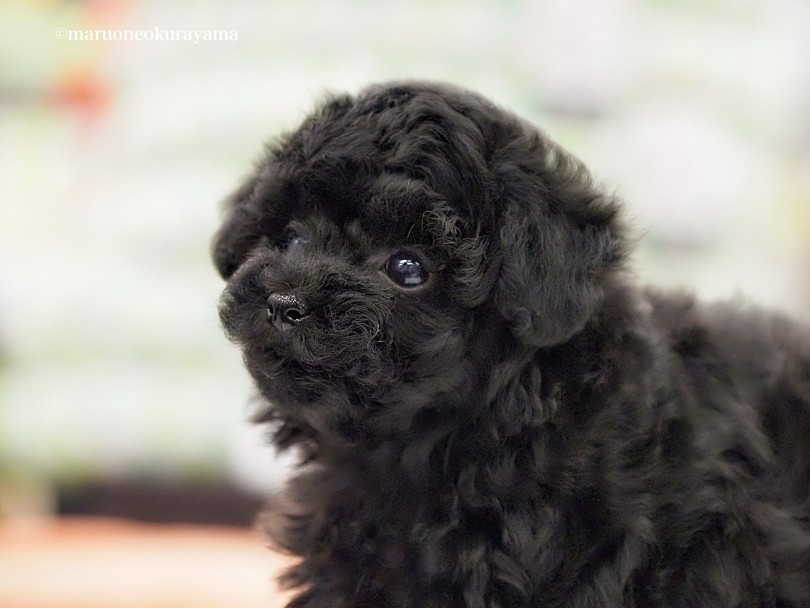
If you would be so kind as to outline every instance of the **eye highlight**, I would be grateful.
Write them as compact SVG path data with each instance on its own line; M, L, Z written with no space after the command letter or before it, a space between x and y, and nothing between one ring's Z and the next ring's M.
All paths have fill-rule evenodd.
M385 264L383 268L386 275L397 285L404 288L413 288L421 286L428 280L429 274L427 270L420 260L414 254L407 252L399 252L390 257Z
M292 249L306 245L309 241L308 238L290 229L279 242L278 247L282 250Z

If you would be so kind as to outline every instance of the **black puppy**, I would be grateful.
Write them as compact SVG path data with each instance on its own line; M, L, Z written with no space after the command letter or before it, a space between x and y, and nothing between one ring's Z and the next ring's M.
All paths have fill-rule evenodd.
M749 608L810 606L810 337L782 318L732 305L698 306L690 297L661 295L636 288L622 268L629 247L616 200L594 186L584 166L527 123L470 92L439 84L409 82L368 88L361 95L333 97L294 131L270 146L250 178L227 203L226 217L213 245L216 265L228 282L220 306L225 332L239 345L266 406L256 419L273 424L275 445L300 448L303 464L284 492L271 501L267 530L276 545L301 558L284 580L300 590L289 606L313 608L372 607L632 607Z

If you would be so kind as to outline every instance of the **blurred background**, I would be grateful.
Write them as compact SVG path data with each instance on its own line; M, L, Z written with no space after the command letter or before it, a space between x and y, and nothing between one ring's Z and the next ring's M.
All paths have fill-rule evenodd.
M600 180L624 199L640 238L634 268L643 282L688 288L709 299L740 295L810 321L810 4L803 0L423 0L407 3L384 0L291 0L215 2L124 0L5 2L0 3L0 522L56 514L124 517L145 522L250 525L263 493L283 476L284 463L262 444L261 430L248 426L251 389L237 350L223 339L215 307L222 285L209 260L208 245L219 219L219 202L234 188L269 137L296 124L326 91L356 91L371 81L412 77L448 80L477 90L530 119L587 163ZM120 40L125 32L143 32L140 40Z

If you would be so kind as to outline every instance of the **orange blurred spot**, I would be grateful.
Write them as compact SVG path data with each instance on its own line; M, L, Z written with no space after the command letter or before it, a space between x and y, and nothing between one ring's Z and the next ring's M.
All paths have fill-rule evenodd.
M111 97L111 92L108 86L95 74L89 70L73 72L58 80L48 95L49 100L57 105L65 107L77 107L91 116L94 117L101 113L107 105Z

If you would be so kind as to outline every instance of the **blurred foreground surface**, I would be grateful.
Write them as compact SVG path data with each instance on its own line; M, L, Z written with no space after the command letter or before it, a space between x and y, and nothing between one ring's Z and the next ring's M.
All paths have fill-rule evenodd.
M274 578L287 564L286 559L268 550L258 532L226 527L179 525L150 525L103 518L63 518L0 523L0 607L10 608L271 608L284 605L286 596L275 588Z

